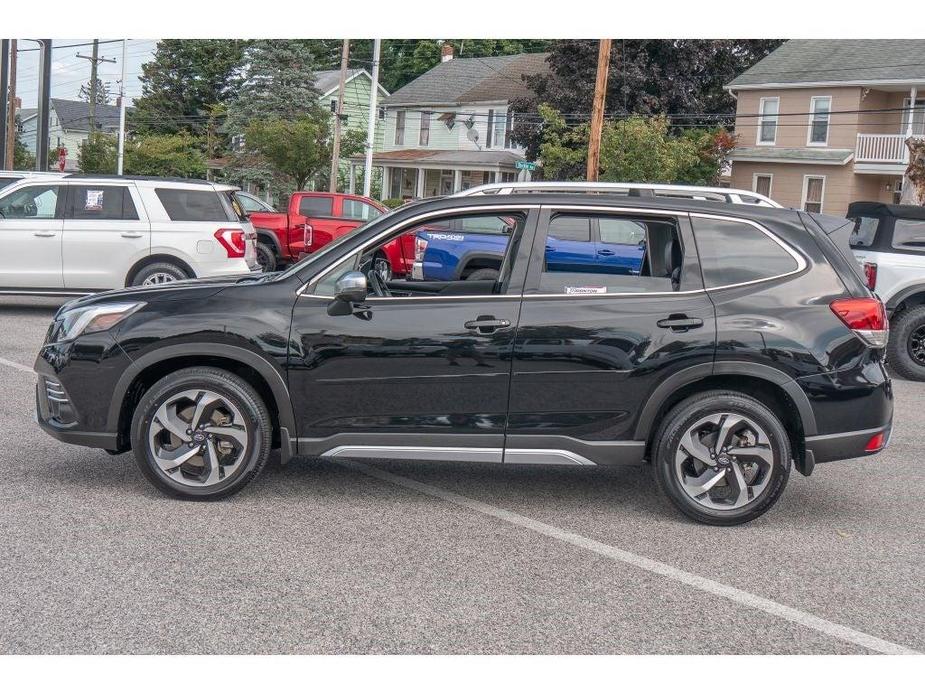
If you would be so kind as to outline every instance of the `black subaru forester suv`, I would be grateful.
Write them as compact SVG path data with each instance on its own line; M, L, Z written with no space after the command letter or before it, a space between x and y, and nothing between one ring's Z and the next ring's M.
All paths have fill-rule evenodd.
M38 421L44 430L62 441L134 454L143 473L163 491L190 499L216 499L236 493L256 476L275 447L284 463L294 455L526 464L610 465L650 464L663 491L682 512L699 521L725 526L749 521L767 511L783 491L792 466L807 476L817 463L872 454L885 448L891 431L892 391L882 362L887 330L884 308L812 216L796 211L692 201L556 193L441 199L408 205L367 224L282 273L174 284L103 293L71 302L58 311L36 363ZM465 245L467 228L498 235L504 250L499 277L453 281L395 279L375 262L383 245L405 233L422 238L456 228L454 241ZM418 243L416 263L454 262Z

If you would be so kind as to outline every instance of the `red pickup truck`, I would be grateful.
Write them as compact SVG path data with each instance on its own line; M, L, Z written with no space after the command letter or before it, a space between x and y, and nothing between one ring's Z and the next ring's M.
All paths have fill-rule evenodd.
M296 192L290 196L287 212L252 211L249 216L258 235L257 254L258 261L265 272L271 272L298 259L302 254L314 252L328 243L387 211L386 207L375 201L365 197L347 194L320 192ZM395 275L404 275L411 271L409 260L401 251L397 242L393 248L386 247L390 268Z

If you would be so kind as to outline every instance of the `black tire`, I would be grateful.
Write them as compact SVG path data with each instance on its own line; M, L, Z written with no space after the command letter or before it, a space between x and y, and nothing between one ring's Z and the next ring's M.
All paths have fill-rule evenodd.
M652 459L659 488L680 511L694 520L710 525L729 526L746 523L762 515L773 506L784 490L790 474L792 454L788 435L779 418L766 406L752 397L734 391L712 390L691 396L673 407L665 416L656 434ZM768 437L772 452L773 464L768 474L770 479L758 495L739 508L728 510L713 509L701 504L683 490L675 465L675 457L685 433L701 419L717 413L730 413L744 415L760 426Z
M180 370L161 379L144 394L134 413L131 428L132 446L137 464L146 478L160 490L175 497L196 500L217 500L237 493L259 474L268 460L272 442L272 424L266 405L251 385L235 374L214 367L192 367ZM231 474L212 486L196 487L180 483L175 477L170 477L157 466L148 440L150 428L158 408L172 396L187 390L201 389L216 393L233 404L243 416L248 440L241 462Z
M914 333L925 326L925 306L917 306L903 311L891 321L889 339L887 347L887 360L891 368L897 375L910 380L925 381L925 363L921 363L914 358L912 340Z
M171 278L165 282L189 279L189 274L183 269L177 265L169 262L155 262L144 266L138 270L132 278L130 284L132 286L142 286L148 281L161 276L165 276Z
M276 271L278 264L278 259L274 248L270 245L262 241L258 241L256 245L256 255L257 261L263 272L272 272Z
M465 280L492 280L497 281L500 275L499 270L488 268L482 268L474 271L467 276Z

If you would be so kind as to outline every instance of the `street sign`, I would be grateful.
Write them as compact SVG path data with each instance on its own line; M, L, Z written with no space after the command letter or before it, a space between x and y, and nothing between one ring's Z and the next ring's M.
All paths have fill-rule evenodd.
M536 170L537 166L536 162L520 160L515 163L515 167L520 170L524 170L531 171Z

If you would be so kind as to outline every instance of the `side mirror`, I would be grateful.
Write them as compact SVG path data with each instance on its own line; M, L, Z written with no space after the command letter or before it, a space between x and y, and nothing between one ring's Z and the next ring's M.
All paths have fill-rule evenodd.
M335 298L340 301L352 304L362 303L368 297L368 289L367 278L362 272L356 271L348 271L341 276L337 281L335 285Z

